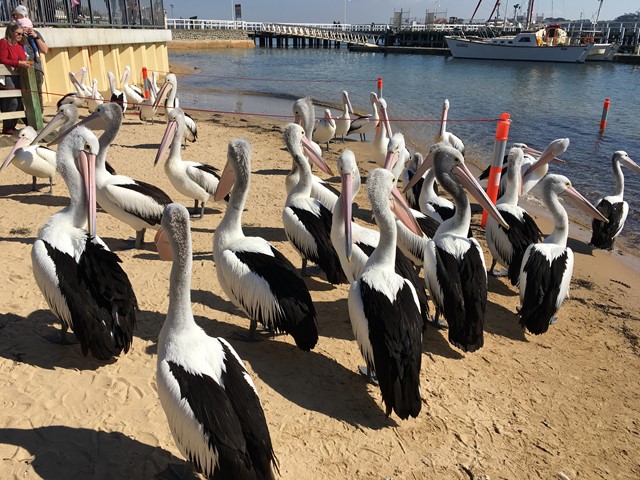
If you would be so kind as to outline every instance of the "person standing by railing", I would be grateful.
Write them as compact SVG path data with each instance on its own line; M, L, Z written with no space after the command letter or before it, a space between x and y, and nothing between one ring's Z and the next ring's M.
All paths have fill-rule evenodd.
M23 39L23 43L28 60L32 60L36 79L39 98L42 111L43 111L42 84L44 76L40 54L45 54L49 51L45 41L38 31L34 30L32 22L28 18L28 11L25 6L19 5L13 9L12 16L14 21L22 26L24 32Z
M20 77L18 73L18 68L30 68L33 62L27 60L25 50L22 43L24 34L23 28L17 22L10 22L7 27L5 33L5 38L0 39L0 62L12 71L13 74L5 76L4 83L4 89L20 89ZM7 112L17 111L22 108L22 99L18 97L4 98L0 100L0 111ZM15 132L15 128L17 124L17 119L9 119L3 121L3 126L2 133L11 135Z

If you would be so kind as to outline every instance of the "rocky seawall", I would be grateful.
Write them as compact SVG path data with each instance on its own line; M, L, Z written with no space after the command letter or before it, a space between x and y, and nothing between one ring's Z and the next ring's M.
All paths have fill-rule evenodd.
M195 49L232 48L255 48L254 41L248 37L247 32L242 30L220 30L208 29L204 30L186 29L174 29L172 32L172 41L168 42L167 46L171 49Z

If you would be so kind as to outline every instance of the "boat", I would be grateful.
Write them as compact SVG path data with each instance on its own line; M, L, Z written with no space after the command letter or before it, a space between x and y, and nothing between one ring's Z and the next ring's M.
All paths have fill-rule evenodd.
M620 43L615 42L611 43L600 43L596 42L593 47L590 51L587 56L586 61L613 61L613 56L617 53L620 46Z
M513 35L488 38L460 36L444 36L453 58L520 61L584 63L595 43L585 43L575 44L571 43L566 31L557 25L550 25L535 31L523 31Z

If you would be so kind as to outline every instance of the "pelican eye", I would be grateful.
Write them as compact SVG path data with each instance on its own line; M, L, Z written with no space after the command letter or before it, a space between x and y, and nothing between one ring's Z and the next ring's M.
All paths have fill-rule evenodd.
M84 148L85 151L91 152L92 149L90 144L89 143L85 143Z

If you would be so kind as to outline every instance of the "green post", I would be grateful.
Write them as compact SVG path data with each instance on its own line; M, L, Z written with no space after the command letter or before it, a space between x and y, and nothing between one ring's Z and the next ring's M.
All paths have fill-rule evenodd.
M29 68L27 69L20 69L20 83L22 91L22 98L27 121L29 126L33 127L37 131L42 130L43 126L42 112L39 98L35 73L33 68Z

